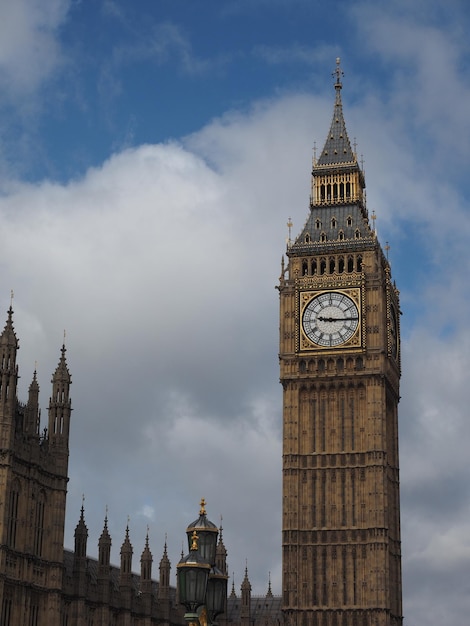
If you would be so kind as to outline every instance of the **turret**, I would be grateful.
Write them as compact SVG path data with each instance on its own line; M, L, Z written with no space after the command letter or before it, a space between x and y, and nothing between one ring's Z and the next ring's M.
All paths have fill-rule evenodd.
M98 546L98 570L97 574L98 594L98 600L100 607L97 616L97 623L105 624L109 622L109 605L111 585L111 578L110 555L112 541L108 529L108 520L106 514L102 533L99 539Z
M58 365L52 378L52 394L49 404L49 413L48 430L49 442L53 445L59 446L68 452L68 447L71 411L71 401L69 396L69 392L71 383L71 376L68 369L65 356L66 349L64 344L61 349L61 356Z
M159 575L158 598L161 615L164 623L169 625L170 621L170 612L171 607L170 596L170 578L171 564L167 552L167 541L165 536L164 550L159 566Z
M121 547L121 563L120 570L119 587L121 595L121 602L124 610L129 613L131 609L132 585L132 562L133 548L129 538L129 527L127 524L125 533L125 537ZM127 624L126 618L125 623Z
M219 530L219 538L216 550L216 566L222 573L226 575L228 574L227 569L227 551L223 542L223 528L221 523Z
M240 618L241 626L250 626L251 618L251 584L248 577L248 570L246 565L245 571L245 575L241 585L241 603Z
M84 508L82 504L79 520L74 533L75 542L74 555L74 564L73 568L74 574L74 579L76 587L76 593L79 597L83 597L86 592L86 580L87 560L86 556L87 546L88 530L84 518Z
M141 556L141 590L142 594L151 593L151 587L152 583L151 579L152 575L152 567L153 557L151 552L149 548L149 541L148 530L147 532L144 549Z
M132 560L133 550L131 542L130 544L129 531L129 527L127 524L125 533L125 537L121 547L121 553L120 584L121 586L129 584L131 579L132 565Z
M29 387L28 400L25 408L24 429L25 434L31 436L39 436L40 417L39 400L39 385L37 379L37 373L35 368L32 381Z
M112 541L109 533L107 523L107 514L104 521L104 525L102 533L99 539L98 547L99 551L98 564L98 581L109 580L110 574L110 554Z
M159 565L159 572L160 576L158 592L158 600L169 600L170 582L170 578L171 564L167 552L167 542L165 537L164 551Z
M11 448L15 430L15 420L17 400L17 391L18 369L16 362L16 357L19 344L14 330L12 318L13 314L12 306L10 306L6 323L3 331L0 336L0 448Z

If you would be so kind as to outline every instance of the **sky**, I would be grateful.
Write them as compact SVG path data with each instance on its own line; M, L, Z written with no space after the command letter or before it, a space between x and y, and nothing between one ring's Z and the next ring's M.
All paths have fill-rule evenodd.
M25 400L36 362L44 427L53 374L64 336L73 384L66 546L71 548L83 498L90 556L95 557L106 511L113 544L110 560L117 565L127 522L134 551L133 569L138 572L148 526L156 576L166 536L174 583L187 525L198 517L200 497L206 498L208 518L222 524L230 577L238 594L246 564L254 593L265 594L270 576L274 594L281 592L281 392L278 367L278 281L290 217L297 236L307 218L312 154L323 147L333 111L335 59L341 56L344 113L348 132L364 162L369 212L375 211L379 239L387 250L401 298L402 365L400 439L404 625L459 626L467 622L470 605L470 416L470 290L468 171L470 160L470 8L465 0L327 0L40 0L0 0L0 302L6 315L13 289L14 322L19 341L19 399Z

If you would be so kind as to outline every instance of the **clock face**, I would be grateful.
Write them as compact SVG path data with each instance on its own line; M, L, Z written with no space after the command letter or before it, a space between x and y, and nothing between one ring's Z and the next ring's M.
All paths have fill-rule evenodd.
M311 342L322 347L333 347L341 345L350 339L355 333L359 325L359 311L354 301L344 293L331 291L322 293L312 298L305 308L302 317L302 325L305 334Z

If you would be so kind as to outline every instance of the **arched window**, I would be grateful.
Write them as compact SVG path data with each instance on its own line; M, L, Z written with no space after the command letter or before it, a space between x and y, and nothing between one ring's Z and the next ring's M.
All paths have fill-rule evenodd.
M19 500L20 494L20 483L16 478L12 485L9 497L8 508L7 533L7 545L12 548L16 548L16 541L18 521Z

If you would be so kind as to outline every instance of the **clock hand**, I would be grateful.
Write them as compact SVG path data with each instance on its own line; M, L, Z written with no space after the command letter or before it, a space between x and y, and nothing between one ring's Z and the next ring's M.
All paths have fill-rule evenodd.
M342 318L324 317L320 316L317 318L319 321L330 322L341 321L354 320L358 320L358 317L346 317Z

